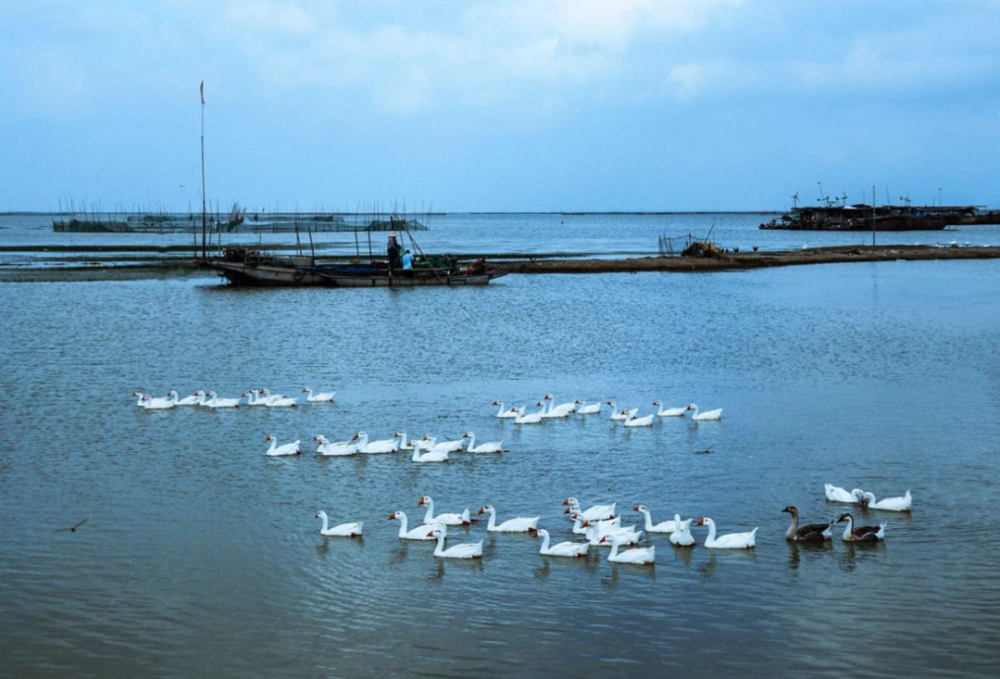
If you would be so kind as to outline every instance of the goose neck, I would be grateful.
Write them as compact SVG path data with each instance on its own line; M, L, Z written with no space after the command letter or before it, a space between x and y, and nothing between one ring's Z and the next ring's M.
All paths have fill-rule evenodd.
M849 539L853 536L854 520L852 515L848 515L847 521L847 525L844 531L843 536L844 539Z
M475 447L475 434L470 432L469 441L467 448L467 452L472 452Z
M487 529L489 532L495 529L496 522L496 518L495 511L491 506L488 510L489 517Z
M708 527L708 535L706 543L715 542L716 538L716 527L713 521L710 519L704 522Z
M427 508L424 519L424 523L429 525L433 524L434 514L434 502L432 499L428 498L426 502Z
M437 536L437 542L436 547L434 551L434 556L443 556L444 552L444 541L445 539L443 534L439 532Z
M790 526L786 532L786 539L793 539L797 537L798 527L798 517L797 513L791 513L791 522Z
M542 543L540 551L542 554L546 554L550 548L550 537L547 532L542 535Z
M407 534L408 522L406 514L402 512L397 512L397 516L400 522L399 538L403 538Z
M650 531L653 529L653 525L650 513L648 509L643 509L639 511L644 514L645 518L645 527L646 531Z
M620 543L617 539L610 540L611 544L611 551L609 555L609 561L613 560L617 557Z

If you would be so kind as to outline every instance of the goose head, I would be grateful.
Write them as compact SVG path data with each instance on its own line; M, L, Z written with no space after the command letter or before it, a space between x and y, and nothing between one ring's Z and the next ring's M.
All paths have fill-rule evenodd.
M576 404L581 405L585 403L586 402L582 399L577 399L573 402Z
M367 433L363 432L358 432L353 436L351 440L360 440L365 437L367 437Z
M317 434L311 439L314 441L321 444L325 444L329 442L328 441L325 436L321 434Z
M695 404L690 404L686 407L685 411L693 411L698 409L698 406Z
M703 517L695 524L698 526L710 526L714 525L714 521L707 517Z
M402 512L398 511L394 512L388 516L388 520L392 520L401 518Z
M439 538L444 535L443 531L439 528L436 527L428 533L427 537Z
M326 512L321 510L315 516L315 518L320 518L324 519L328 518Z
M473 435L473 433L467 431L462 434L462 438L464 439L471 438Z
M574 497L567 497L562 503L563 506L579 506L579 501Z
M496 400L492 402L492 405L497 406L501 406L504 404L500 401Z
M275 440L275 438L273 434L269 434L264 438L265 442L267 441L271 441Z
M647 513L649 512L649 511L647 507L643 505L633 506L632 511Z
M546 529L538 529L529 527L528 531L534 539L539 537L539 536L543 537L547 537L550 535Z
M581 525L581 527L586 528L587 528L591 526L591 522L588 520L584 520ZM575 514L571 517L575 520L577 520L580 518L578 514Z
M430 497L425 495L426 496L421 496L419 500L418 501L417 506L422 506L426 504L428 504L433 501Z
M853 521L853 516L849 513L843 513L837 520L838 524L839 522L848 521Z
M782 511L790 514L794 517L798 516L797 515L797 508L794 506L786 506Z
M487 504L483 506L478 510L476 514L477 516L486 513L495 514L495 510L492 506Z
M552 394L545 394L544 399L542 399L547 401L549 400L553 400L553 398Z
M652 405L657 406L662 406L662 402L660 400L656 400L652 402Z

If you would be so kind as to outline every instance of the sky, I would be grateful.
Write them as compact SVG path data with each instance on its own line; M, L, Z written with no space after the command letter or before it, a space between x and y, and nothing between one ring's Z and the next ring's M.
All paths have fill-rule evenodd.
M208 200L284 210L353 210L375 204L441 211L757 210L787 208L796 192L802 205L846 193L848 202L876 201L1000 205L1000 0L379 0L355 1L197 0L122 1L0 0L0 210L49 210L68 200L103 208L186 209L200 204L200 81L204 81Z

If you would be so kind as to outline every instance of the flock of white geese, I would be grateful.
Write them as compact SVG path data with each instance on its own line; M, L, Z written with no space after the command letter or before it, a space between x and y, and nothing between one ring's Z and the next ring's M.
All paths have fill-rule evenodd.
M623 525L615 503L592 506L585 510L574 496L562 501L571 524L570 533L583 536L584 540L569 540L552 544L550 531L537 527L541 517L517 517L498 522L496 509L490 503L480 507L475 515L488 515L486 531L490 533L528 533L541 540L539 553L544 556L573 558L586 557L591 548L610 547L608 562L647 566L655 565L655 545L622 550L621 547L637 546L644 532L649 536L666 534L671 545L678 548L696 547L697 542L690 530L694 519L683 519L675 513L672 520L654 523L650 509L644 505L633 506L631 510L643 516L644 526ZM449 526L468 526L477 521L466 507L462 512L436 513L434 499L424 494L416 505L427 507L421 524L411 528L406 512L399 510L390 513L387 519L399 521L398 539L436 542L434 557L456 559L480 559L483 555L483 541L454 544L446 547ZM791 514L791 523L786 533L786 540L800 542L820 542L832 539L833 526L839 522L847 523L841 539L846 542L878 542L884 538L886 521L877 526L858 526L850 513L842 513L838 519L821 524L800 525L797 508L790 506L781 511ZM905 496L877 501L874 494L856 488L852 492L826 483L825 490L827 501L860 505L865 508L900 512L911 510L912 496L909 490ZM694 525L708 529L702 545L709 549L736 550L755 549L758 528L746 532L717 535L715 521L703 516ZM326 513L320 510L315 517L322 520L321 535L329 537L362 537L364 521L345 523L331 527Z
M584 535L584 541L564 541L552 545L550 532L537 526L541 517L516 517L498 523L493 505L482 505L475 515L488 514L487 533L529 533L541 539L540 555L555 557L586 557L591 547L610 546L608 562L650 566L655 563L655 545L620 550L638 544L644 531L649 536L664 533L675 548L689 548L698 545L690 529L694 519L683 520L678 513L669 521L654 523L648 506L636 505L631 509L644 516L644 528L622 525L622 516L616 513L616 504L594 505L583 511L578 500L572 496L563 501L574 535ZM465 432L461 439L439 441L429 434L418 440L409 440L405 431L396 431L391 439L372 441L363 430L346 441L331 442L322 435L316 435L317 453L324 456L393 453L403 450L412 451L413 462L446 462L452 453L506 453L501 441L477 444L473 432ZM426 507L423 523L411 529L404 511L394 511L387 519L400 521L398 538L403 540L436 541L434 556L442 558L481 559L483 541L446 546L449 526L468 526L475 522L468 508L459 513L436 513L433 499L425 494L416 504ZM137 407L162 411L186 405L213 408L236 408L246 399L246 406L295 407L299 400L271 393L266 389L250 389L238 399L221 399L213 392L198 391L182 400L175 391L168 391L166 398L155 398L137 391ZM847 523L841 539L846 542L877 542L884 539L886 522L873 526L857 525L852 514L844 513L827 523L800 525L797 507L789 506L784 509L792 518L785 538L790 541L815 542L831 540L835 523ZM600 402L588 404L581 399L555 406L552 394L546 394L536 405L539 411L526 414L525 407L507 407L500 400L492 403L500 408L495 417L519 424L537 424L545 420L565 418L575 415L598 415L603 410ZM659 400L653 402L658 411L638 418L638 409L619 409L613 401L606 402L611 409L611 419L630 427L651 426L655 417L683 417L690 411L694 421L720 421L722 408L700 413L697 404L667 408ZM904 496L879 499L871 492L856 488L851 491L825 483L824 494L828 502L858 505L865 509L900 512L910 512L913 498L909 489ZM702 546L711 549L755 549L758 527L748 532L717 535L715 522L704 516L694 525L708 529ZM360 537L363 533L363 521L329 525L329 516L322 510L315 517L322 520L321 535L329 537ZM300 441L279 445L271 433L264 438L271 443L266 455L275 457L301 454ZM316 393L306 386L307 402L334 402L334 392Z

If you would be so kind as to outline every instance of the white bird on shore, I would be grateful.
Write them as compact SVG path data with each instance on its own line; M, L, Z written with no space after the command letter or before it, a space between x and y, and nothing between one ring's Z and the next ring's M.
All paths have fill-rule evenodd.
M333 527L328 527L328 515L323 511L319 511L314 518L321 518L323 523L320 533L325 536L330 537L358 537L362 536L363 528L363 522L354 522L341 524Z
M265 441L271 441L271 445L269 449L266 453L267 456L286 456L297 455L301 452L299 447L300 441L296 441L292 443L286 444L279 446L276 443L276 437L272 434L270 434L265 437Z
M313 394L311 387L305 387L302 391L307 394L306 398L307 402L315 403L320 402L333 402L335 397L335 392L322 392Z

